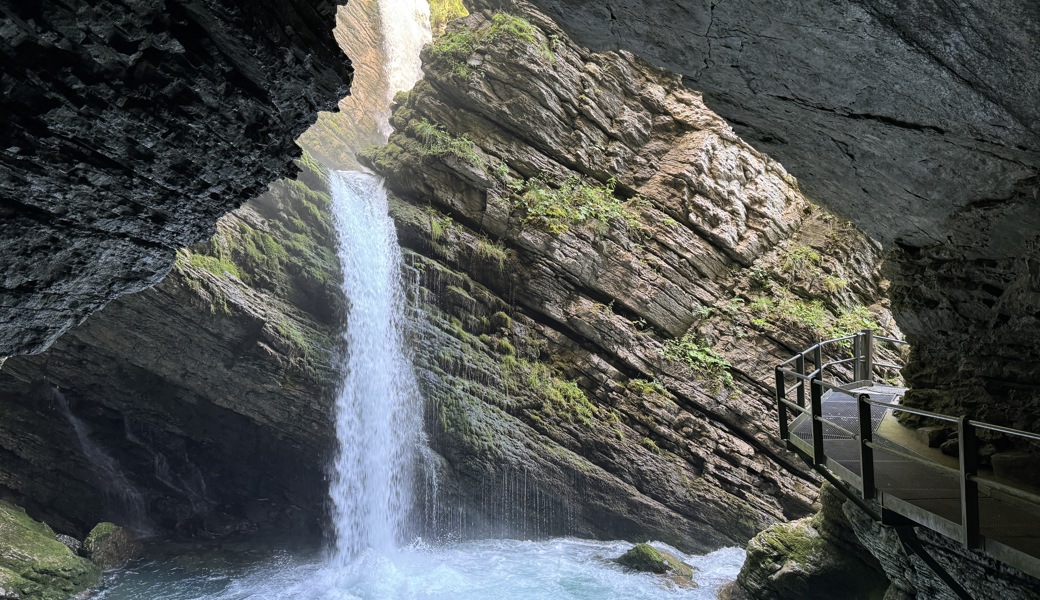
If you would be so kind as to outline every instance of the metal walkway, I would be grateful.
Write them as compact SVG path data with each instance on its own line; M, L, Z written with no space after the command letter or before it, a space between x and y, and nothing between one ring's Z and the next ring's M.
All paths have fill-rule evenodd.
M958 541L1040 579L1040 499L1027 484L995 480L990 474L979 475L976 432L980 429L1030 441L1040 441L1040 435L987 424L964 417L957 418L898 405L905 388L876 384L873 379L880 373L892 374L900 365L875 360L875 344L904 344L901 340L879 337L866 330L853 336L821 342L776 367L776 387L781 438L808 463L829 477L844 481L843 492L862 504L863 499L881 521L895 526L908 520ZM956 467L933 456L919 453L878 433L882 424L897 412L909 413L957 427L961 443ZM845 355L826 362L824 353Z

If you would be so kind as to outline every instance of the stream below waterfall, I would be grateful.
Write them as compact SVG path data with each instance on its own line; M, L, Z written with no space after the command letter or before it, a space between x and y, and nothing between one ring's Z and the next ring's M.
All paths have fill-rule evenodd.
M632 547L629 542L601 542L566 538L541 541L493 540L465 542L432 547L416 544L388 554L365 553L337 568L319 550L260 551L232 546L221 551L201 548L186 552L181 549L164 557L160 548L156 558L141 561L108 575L101 590L93 597L98 600L281 600L586 600L714 599L720 586L735 578L745 557L742 549L728 548L698 557L670 550L696 569L694 576L697 588L680 588L659 576L628 571L610 561Z

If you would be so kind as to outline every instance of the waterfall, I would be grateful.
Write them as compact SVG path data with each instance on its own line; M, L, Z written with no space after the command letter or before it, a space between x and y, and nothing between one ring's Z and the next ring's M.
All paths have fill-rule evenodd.
M406 316L401 278L402 258L393 222L387 214L387 197L380 178L360 172L334 172L331 177L334 221L340 238L339 256L344 270L343 290L350 304L346 341L348 346L344 382L336 404L336 431L340 447L330 488L336 537L336 560L343 565L365 551L392 552L406 536L412 497L413 472L421 445L421 408L417 387L403 339L403 327Z
M396 92L410 89L421 77L420 49L432 40L432 33L430 29L430 8L427 0L378 0L379 12L380 12L384 62L383 69L388 83L386 105L388 110ZM388 122L382 122L380 126L382 134L386 137L392 132ZM389 109L383 118L389 119Z
M74 431L81 450L95 472L101 480L106 499L114 500L118 506L122 523L139 534L150 534L153 530L148 520L143 496L125 475L115 459L91 438L88 426L80 419L73 414L63 393L56 387L51 389L51 394Z

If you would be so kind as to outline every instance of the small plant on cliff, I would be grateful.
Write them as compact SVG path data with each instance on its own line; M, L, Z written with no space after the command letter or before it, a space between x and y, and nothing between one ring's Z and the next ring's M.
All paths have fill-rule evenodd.
M481 44L490 43L498 39L513 39L532 44L536 42L537 28L525 19L509 14L500 13L493 16L490 27L476 31L463 27L443 33L433 43L430 50L431 56L436 60L444 60L448 62L451 74L462 79L468 79L474 72L469 63L469 58Z
M665 342L660 354L667 359L684 362L688 365L701 377L708 381L712 388L717 391L724 386L731 387L734 383L732 375L729 371L731 365L725 358L708 345L700 341L691 333L687 333L682 338L669 340Z
M536 39L537 28L524 18L509 14L503 13L493 14L491 27L487 31L483 38L483 41L491 42L500 37L505 36L509 36L528 43L534 43Z
M452 136L446 132L439 126L424 118L412 124L413 131L422 144L422 152L424 156L437 156L452 155L471 164L480 168L484 167L484 161L477 152L474 142L464 134L459 137Z
M605 224L615 219L629 217L625 207L621 200L614 196L616 182L613 178L604 185L592 182L580 176L569 176L558 189L554 189L537 177L527 181L524 192L515 203L527 212L523 222L533 224L555 234L563 233L573 224L594 220Z

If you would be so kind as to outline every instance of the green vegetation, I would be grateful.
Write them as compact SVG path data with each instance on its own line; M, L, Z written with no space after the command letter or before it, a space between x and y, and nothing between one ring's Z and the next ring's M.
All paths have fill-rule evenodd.
M638 378L629 381L626 388L641 395L654 394L658 394L663 395L667 393L663 385L661 385L658 381Z
M460 18L470 15L461 0L431 0L430 5L430 17L431 29L436 37L442 34L448 22Z
M493 15L490 27L476 31L466 28L460 28L454 31L448 31L439 36L432 45L430 51L434 60L443 60L448 61L452 75L467 80L473 73L473 69L468 63L469 58L479 46L503 39L512 39L525 43L532 44L536 42L538 29L528 21L520 17L503 13Z
M0 586L14 597L20 597L26 600L64 600L89 587L96 585L101 571L86 559L74 555L69 548L57 540L53 531L45 524L32 520L21 508L0 500Z
M590 221L597 221L605 224L616 219L624 219L629 223L636 221L636 217L630 214L621 200L614 196L616 180L611 179L604 186L575 175L567 178L558 189L554 189L538 178L533 178L518 187L523 191L514 203L517 207L525 210L524 223L529 223L555 234L566 232L570 225Z
M543 400L541 412L566 419L571 422L578 422L587 426L591 424L597 408L592 404L576 381L564 379L556 375L552 368L540 362L523 359L516 359L508 355L503 362L504 375L515 386L521 386L531 391Z
M821 261L821 257L818 251L807 245L791 248L782 264L782 271L794 274L810 268L818 267Z
M480 237L477 242L476 251L479 256L490 261L498 262L499 273L505 271L505 264L508 258L508 253L501 241L493 242L484 237Z
M655 442L649 438L644 437L641 444L651 452L655 454L660 454L661 450Z
M824 278L823 285L830 293L836 293L844 289L848 286L848 282L846 279L836 276L828 275Z
M202 269L218 277L223 277L230 275L242 280L242 276L237 266L224 256L211 256L203 254L187 253L178 255L179 260L181 256L185 256L187 261L191 266Z
M827 339L846 336L864 329L876 329L880 328L869 308L859 305L841 309L833 317L819 300L807 301L784 289L777 298L763 297L755 298L748 307L754 316L752 323L762 328L775 327L794 326L810 332L816 337Z
M460 137L455 137L445 132L443 128L424 118L411 124L413 132L422 144L422 155L427 156L439 156L452 155L479 168L483 168L485 160L477 153L475 143L464 134Z
M669 340L665 342L660 354L667 359L684 362L691 367L698 376L706 380L714 391L720 390L723 386L732 387L734 380L729 370L731 366L725 358L708 345L700 341L691 333L687 333L682 338Z

